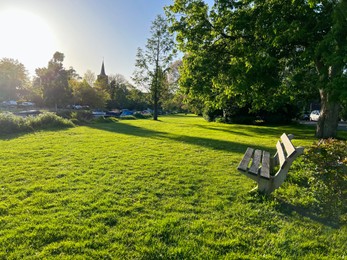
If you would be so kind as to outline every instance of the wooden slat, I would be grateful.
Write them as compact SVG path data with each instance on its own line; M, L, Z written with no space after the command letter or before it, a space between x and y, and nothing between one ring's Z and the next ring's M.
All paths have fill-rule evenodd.
M261 161L262 151L260 150L255 150L253 158L252 164L249 170L249 172L253 174L258 175L260 163Z
M286 134L284 134L286 133L282 134L281 139L284 146L286 150L287 156L288 157L289 157L293 154L294 154L296 150L292 143Z
M270 153L266 151L263 151L262 162L262 168L261 166L260 176L264 178L270 179Z
M279 140L276 145L278 158L279 162L279 166L282 167L284 165L285 161L285 153L284 153L282 144L281 144Z
M246 172L251 159L253 154L254 149L252 148L247 148L246 152L245 153L243 158L238 167L238 170L244 171Z

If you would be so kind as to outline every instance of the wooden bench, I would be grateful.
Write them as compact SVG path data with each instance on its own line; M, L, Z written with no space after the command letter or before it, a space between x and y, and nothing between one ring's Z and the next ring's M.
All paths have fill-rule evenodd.
M291 141L294 137L293 135L286 135L284 132L276 145L277 153L271 158L269 152L248 147L237 169L246 176L254 180L258 183L257 187L259 191L269 194L279 187L285 180L290 167L292 163L297 157L303 153L304 149L303 147L294 147Z

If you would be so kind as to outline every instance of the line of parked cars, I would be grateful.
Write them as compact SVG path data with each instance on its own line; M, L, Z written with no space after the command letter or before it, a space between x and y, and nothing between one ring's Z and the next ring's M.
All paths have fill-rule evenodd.
M124 109L117 111L107 111L96 109L97 110L92 110L92 113L94 117L104 116L105 117L124 117L136 114L148 115L151 114L151 111L147 110L142 111L138 111L134 112L128 109Z

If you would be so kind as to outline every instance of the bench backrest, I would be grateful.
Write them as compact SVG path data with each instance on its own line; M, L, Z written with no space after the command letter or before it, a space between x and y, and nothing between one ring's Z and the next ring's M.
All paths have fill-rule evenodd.
M284 167L286 163L288 158L292 157L296 153L296 149L290 140L294 138L294 136L292 135L286 135L284 132L281 136L280 140L276 143L277 152L274 157L275 163L275 164L279 164L279 167L282 168Z

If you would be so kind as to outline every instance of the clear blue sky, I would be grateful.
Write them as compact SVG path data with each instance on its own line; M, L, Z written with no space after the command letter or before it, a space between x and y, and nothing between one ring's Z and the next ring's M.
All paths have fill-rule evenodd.
M88 70L92 70L97 76L100 72L102 62L104 58L106 74L123 74L129 81L134 69L135 57L138 46L143 48L149 35L150 25L158 14L164 14L163 7L171 4L172 0L0 0L0 33L2 33L0 43L0 59L5 57L18 59L33 76L35 68L46 66L56 50L65 54L64 66L68 69L71 65L81 76Z

